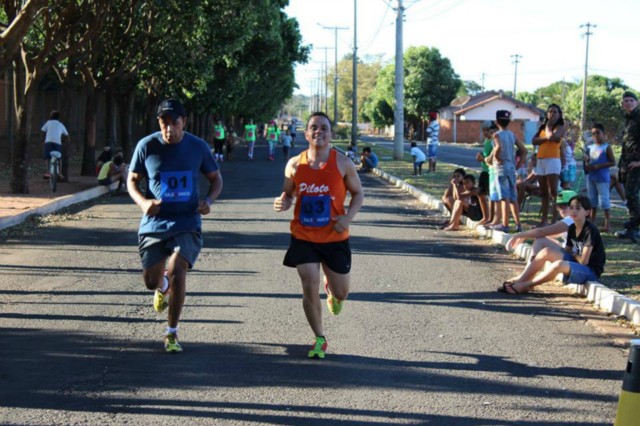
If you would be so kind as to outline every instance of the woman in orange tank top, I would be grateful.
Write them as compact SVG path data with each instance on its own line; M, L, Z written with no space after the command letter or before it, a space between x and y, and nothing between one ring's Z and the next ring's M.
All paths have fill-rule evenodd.
M541 192L541 221L540 226L547 225L550 204L553 204L552 210L555 211L555 203L561 169L561 143L566 130L565 124L561 108L555 104L551 104L548 108L545 120L532 140L532 145L537 146L537 162L535 171L537 176ZM555 213L552 218L555 220Z

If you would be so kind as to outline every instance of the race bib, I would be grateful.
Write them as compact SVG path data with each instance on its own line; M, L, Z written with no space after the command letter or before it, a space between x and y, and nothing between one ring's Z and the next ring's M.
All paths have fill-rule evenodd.
M160 172L161 184L161 198L163 202L168 203L184 202L189 201L192 195L193 187L193 174L189 171L182 171L178 172Z
M217 139L220 139L221 137L221 132L219 131L217 131L213 134L216 136L213 136Z
M273 133L269 135L269 139L273 141L275 141L276 140L276 136L278 136L274 133Z
M328 225L330 221L330 207L331 199L329 195L318 195L316 196L305 196L301 198L300 221L303 226L320 227Z
M253 138L254 134L253 136L253 132L248 132L247 135L248 138Z

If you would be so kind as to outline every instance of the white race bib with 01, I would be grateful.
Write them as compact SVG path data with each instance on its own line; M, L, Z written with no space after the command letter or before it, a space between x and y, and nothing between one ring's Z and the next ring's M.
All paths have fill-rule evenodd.
M161 198L164 203L185 202L190 200L193 190L193 176L191 171L180 171L176 172L160 172L161 182Z

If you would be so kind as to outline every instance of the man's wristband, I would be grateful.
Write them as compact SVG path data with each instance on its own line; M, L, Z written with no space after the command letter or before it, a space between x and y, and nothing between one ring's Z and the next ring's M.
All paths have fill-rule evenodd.
M212 203L213 205L213 201L208 197L206 197L205 200L205 202L209 205L207 206L211 206Z

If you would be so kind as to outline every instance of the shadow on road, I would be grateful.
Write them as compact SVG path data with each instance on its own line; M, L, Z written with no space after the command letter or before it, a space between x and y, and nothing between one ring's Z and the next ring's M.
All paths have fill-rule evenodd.
M585 391L573 392L557 388L532 386L459 375L460 371L485 371L524 377L554 376L571 378L580 377L609 380L620 380L620 371L534 367L501 357L462 353L446 353L461 358L461 362L416 361L333 354L323 361L305 359L307 346L251 343L241 344L189 343L184 354L172 357L150 348L159 346L150 342L131 340L123 341L87 334L34 329L0 329L4 340L12 343L4 348L0 377L3 384L0 396L6 408L44 409L139 415L154 415L234 420L278 424L325 424L329 418L332 424L356 424L345 420L343 416L359 416L369 419L356 422L360 424L404 423L408 421L438 424L485 425L488 420L451 416L359 409L322 407L299 405L229 402L222 399L225 390L260 387L268 388L277 399L278 390L327 388L326 373L331 371L331 389L366 387L374 392L389 389L435 393L514 395L546 399L585 400L613 402L613 397ZM202 399L151 398L139 396L145 389L173 391L199 389L207 392L194 394ZM517 423L528 425L575 424L567 422L523 421ZM490 418L490 424L505 425L513 422ZM126 394L129 389L137 391L125 397L112 397L115 392ZM157 365L163 365L162 374L158 374ZM47 366L46 370L32 366Z

